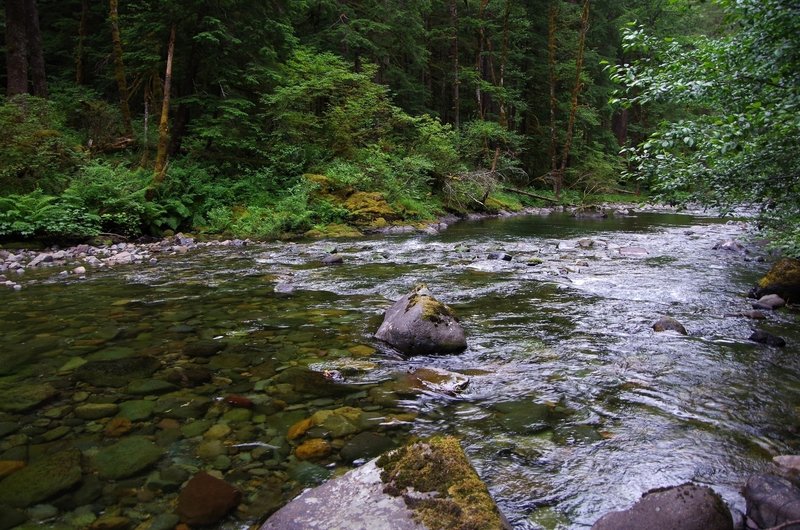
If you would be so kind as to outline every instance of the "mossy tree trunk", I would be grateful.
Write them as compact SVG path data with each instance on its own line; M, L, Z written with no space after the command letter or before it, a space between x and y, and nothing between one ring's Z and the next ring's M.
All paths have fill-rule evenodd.
M159 139L153 177L153 188L157 187L163 180L166 168L168 145L169 147L169 113L173 60L176 36L176 28L174 23L171 28L168 46L161 113L159 125Z
M118 0L109 0L109 19L111 27L113 50L115 79L117 83L120 100L120 109L122 116L124 134L129 138L133 138L133 133L131 113L129 105L129 94L124 64L123 57L123 50L119 26Z

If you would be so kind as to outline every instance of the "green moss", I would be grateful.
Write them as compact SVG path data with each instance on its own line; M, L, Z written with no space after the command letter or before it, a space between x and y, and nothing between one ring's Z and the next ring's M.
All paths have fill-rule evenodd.
M316 238L342 238L359 237L363 235L359 230L348 225L336 223L332 223L324 226L316 226L311 230L307 231L304 235L307 237Z
M759 282L760 288L768 288L773 286L794 285L800 285L800 260L789 258L784 258L777 262L763 278Z
M522 210L524 206L519 199L509 194L496 192L491 194L484 204L487 210L493 212L497 212L502 210L514 212Z
M440 302L431 296L426 284L418 284L415 288L413 293L410 297L405 311L409 311L413 307L419 303L422 307L422 318L435 323L441 323L447 318L457 321L459 321L450 307Z
M418 441L381 457L376 464L383 469L381 477L386 486L385 492L403 497L406 503L414 512L417 520L431 530L495 530L504 527L501 515L485 486L470 464L457 439L450 437L435 437L425 441ZM434 497L413 495L413 493L436 493Z
M344 203L344 207L349 211L357 222L369 224L378 218L389 219L397 218L397 214L391 206L387 202L383 193L377 192L357 192L350 195Z

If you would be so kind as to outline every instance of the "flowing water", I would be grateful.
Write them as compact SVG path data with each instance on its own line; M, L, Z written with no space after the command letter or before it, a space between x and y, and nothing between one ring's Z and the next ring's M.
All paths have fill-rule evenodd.
M629 506L650 488L692 481L714 487L733 508L744 509L738 490L749 475L767 468L772 455L800 450L796 404L800 404L800 361L795 313L786 309L758 322L731 315L750 308L745 294L767 266L745 253L711 249L717 241L744 236L740 224L686 215L645 213L632 217L581 220L558 214L460 223L440 234L379 236L349 241L258 244L236 249L211 247L157 263L92 272L86 280L47 279L17 292L0 293L0 461L35 460L75 447L81 451L81 479L65 491L22 507L32 528L82 528L104 513L127 517L133 526L172 511L181 482L199 470L212 470L244 492L241 506L220 528L247 528L302 490L414 435L454 434L515 529L587 528L604 513ZM458 356L404 358L372 338L385 308L420 281L456 311L468 333L469 349ZM128 473L109 470L101 456L122 439L143 437L156 442L157 456ZM343 422L319 425L290 443L286 430L319 410L338 410ZM328 439L333 453L298 461L293 450L310 436ZM757 326L785 337L789 346L779 350L746 340ZM651 323L661 315L672 315L686 326L690 335L652 332ZM335 248L345 264L323 267L320 259ZM232 395L248 398L253 408L239 408ZM487 259L490 253L508 253L513 260Z

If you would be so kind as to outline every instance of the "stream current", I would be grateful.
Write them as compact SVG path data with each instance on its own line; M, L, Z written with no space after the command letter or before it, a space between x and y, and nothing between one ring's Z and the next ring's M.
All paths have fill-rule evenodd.
M713 487L734 509L745 510L739 489L749 475L769 467L771 456L799 451L800 358L796 313L784 309L759 322L733 315L750 308L746 293L768 266L750 254L712 249L718 241L745 237L741 224L701 216L643 213L628 217L582 220L559 214L456 223L443 233L375 236L354 240L256 244L238 248L209 247L154 263L91 272L84 280L57 278L52 270L21 291L0 293L0 400L13 400L15 390L50 384L57 393L25 411L0 406L0 461L32 460L72 447L82 451L81 480L69 490L22 508L30 528L83 528L105 513L127 517L133 527L172 511L181 482L199 470L211 470L243 491L242 505L218 527L234 529L254 525L302 490L352 467L386 446L401 444L412 436L456 435L512 526L521 529L587 529L606 512L628 507L648 489L691 481ZM373 338L384 309L420 281L457 313L467 333L469 349L460 355L403 358ZM288 428L318 412L347 406L361 415L343 431L319 425L304 436L327 439L333 452L299 461L293 451L304 439L286 440ZM146 437L158 446L161 457L131 475L111 480L96 455L127 437ZM757 327L785 337L789 346L778 350L746 340ZM654 333L650 324L664 314L681 321L690 334ZM224 399L231 395L247 397L254 407L237 409ZM324 267L320 260L334 248L344 264ZM88 414L86 404L111 405L103 418ZM487 259L491 253L507 253L512 260ZM118 363L114 373L103 373L108 361ZM138 361L157 358L155 367Z

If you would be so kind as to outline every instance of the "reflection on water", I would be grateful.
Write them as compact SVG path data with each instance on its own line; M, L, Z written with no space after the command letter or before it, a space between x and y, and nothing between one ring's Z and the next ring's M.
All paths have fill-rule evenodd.
M10 402L48 384L56 395L18 407L0 405L0 461L27 460L75 446L83 453L81 481L68 491L33 502L25 514L33 525L39 518L74 529L104 511L126 517L135 525L169 511L182 481L200 469L213 470L244 492L243 503L222 527L233 528L254 524L301 490L413 435L448 433L458 436L504 512L517 528L588 528L603 512L628 506L648 489L692 480L715 487L732 506L743 508L737 491L747 475L765 467L773 454L798 450L796 411L800 389L800 361L793 347L800 340L791 311L770 316L763 326L787 338L790 346L780 351L748 343L752 321L724 315L749 308L743 295L765 267L743 254L711 250L716 241L743 235L738 225L680 215L643 214L635 217L583 221L559 215L462 223L439 235L375 237L353 241L257 245L245 248L207 249L155 265L96 272L83 282L46 281L17 293L5 293L0 315L0 399ZM468 332L469 349L459 356L402 358L371 338L387 305L419 282L427 283L435 295L455 309ZM145 435L162 450L156 462L119 481L97 479L96 457L118 440ZM460 392L424 382L429 367L469 377L469 386ZM665 313L680 320L690 335L654 334L649 324ZM326 440L327 450L302 461L297 448L310 438ZM345 265L324 268L318 261L335 246ZM509 253L512 261L486 259L493 252ZM247 398L253 406L241 407L230 396ZM290 286L287 294L273 292L278 282ZM305 432L297 424L311 418Z

